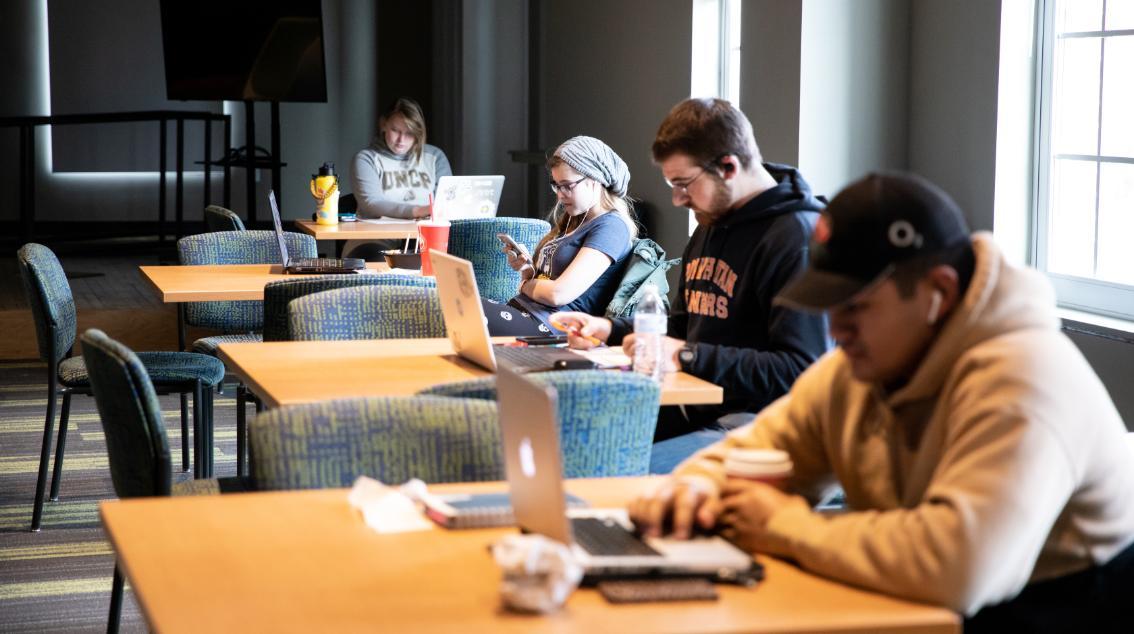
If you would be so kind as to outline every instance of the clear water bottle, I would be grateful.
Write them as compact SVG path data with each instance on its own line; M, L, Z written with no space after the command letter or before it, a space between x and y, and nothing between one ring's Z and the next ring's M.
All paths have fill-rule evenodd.
M667 313L657 286L653 284L646 284L643 288L643 293L634 313L634 323L635 343L633 353L633 370L650 377L656 381L660 381L663 374L664 362L663 358L664 350L663 341L667 331Z

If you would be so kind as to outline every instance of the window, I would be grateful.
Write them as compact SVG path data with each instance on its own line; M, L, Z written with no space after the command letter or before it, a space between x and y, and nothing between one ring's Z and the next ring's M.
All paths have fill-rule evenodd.
M739 108L740 52L740 32L741 0L693 0L693 24L691 78L691 97L720 97L728 100Z
M740 80L741 0L693 0L692 35L692 48L690 90L691 97L722 97L739 108ZM690 236L697 224L691 211L688 220L688 231Z
M1063 306L1134 320L1134 100L1134 0L1040 0L1037 111L1036 215L1034 252L1037 267L1049 273Z

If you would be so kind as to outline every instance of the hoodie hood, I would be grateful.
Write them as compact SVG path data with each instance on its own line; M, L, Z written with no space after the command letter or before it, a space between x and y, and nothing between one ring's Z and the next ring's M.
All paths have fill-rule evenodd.
M932 397L936 395L961 354L985 341L1014 332L1031 329L1059 330L1060 322L1055 309L1056 302L1053 288L1044 276L1035 270L1011 266L987 232L980 232L973 235L975 266L971 283L963 299L951 314L910 381L887 399L893 407L903 402Z
M777 182L777 185L759 194L742 207L733 211L711 228L727 228L762 220L783 214L804 211L820 211L825 207L825 203L814 196L810 186L796 168L788 165L772 163L761 164Z

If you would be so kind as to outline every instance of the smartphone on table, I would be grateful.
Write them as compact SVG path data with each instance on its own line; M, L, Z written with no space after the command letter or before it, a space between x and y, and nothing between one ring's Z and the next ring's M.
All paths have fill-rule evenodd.
M555 345L566 344L568 341L568 335L531 335L527 336L520 336L516 337L517 341L523 342L529 345Z

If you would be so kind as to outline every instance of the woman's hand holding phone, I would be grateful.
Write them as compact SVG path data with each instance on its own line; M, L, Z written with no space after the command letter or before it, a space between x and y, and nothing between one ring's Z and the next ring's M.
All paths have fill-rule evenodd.
M502 251L507 257L509 266L514 270L521 274L522 281L526 281L534 277L535 272L532 259L526 248L522 245L514 241L508 234L498 232L497 237L502 243Z

